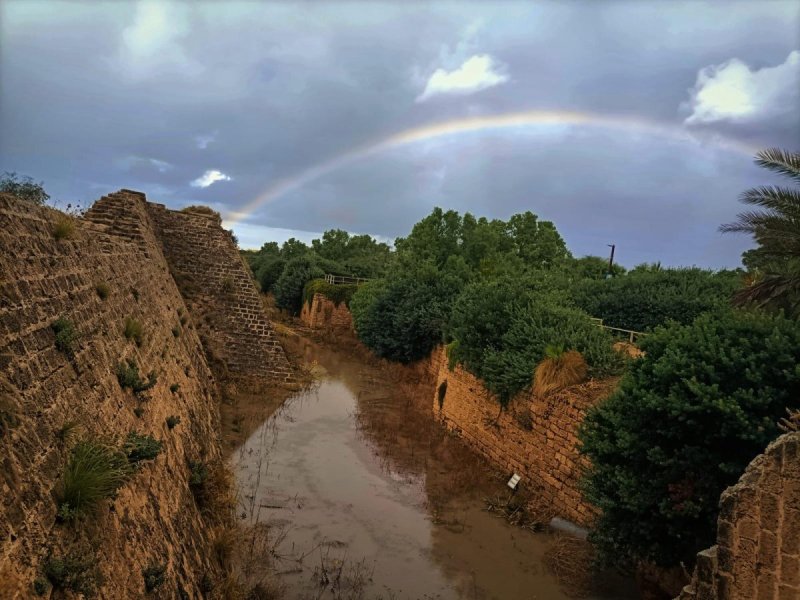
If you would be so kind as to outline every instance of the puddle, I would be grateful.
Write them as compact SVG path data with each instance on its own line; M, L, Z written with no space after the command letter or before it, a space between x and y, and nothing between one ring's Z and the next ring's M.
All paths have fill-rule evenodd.
M375 368L307 342L302 342L305 361L320 373L318 385L289 399L279 411L258 427L232 456L242 499L240 515L244 524L267 526L265 542L287 598L520 599L568 599L541 563L551 538L547 535L515 527L484 509L486 496L508 493L482 462L455 439L445 434L423 409L429 399L419 397L419 386L388 377Z

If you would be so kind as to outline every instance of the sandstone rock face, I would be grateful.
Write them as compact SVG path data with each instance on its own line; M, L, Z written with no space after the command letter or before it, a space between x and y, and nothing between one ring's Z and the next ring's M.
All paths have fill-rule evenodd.
M58 555L79 542L92 546L105 581L98 594L107 598L141 597L145 592L142 571L153 563L167 565L160 597L178 597L179 590L198 598L203 575L212 571L211 533L189 489L189 461L219 459L219 413L214 399L216 383L197 333L197 306L238 306L232 317L218 325L224 353L220 363L234 374L262 367L266 377L287 378L289 365L267 322L252 301L258 295L230 238L218 225L148 204L141 193L122 191L101 199L84 218L71 220L70 233L56 240L53 231L63 214L0 194L0 498L0 597L34 597L32 586L49 554ZM112 500L103 501L97 514L74 525L58 524L55 495L75 439L121 440L131 431L151 435L164 443L160 455L142 465ZM121 388L115 373L117 364L132 359L143 376L153 371L158 383L140 395ZM57 348L52 323L61 317L71 322L76 334L69 353ZM187 303L172 274L183 275L205 290ZM126 318L139 322L142 332L138 340L124 336ZM59 435L65 424L78 423L71 440ZM233 279L233 288L217 291L217 281ZM180 416L180 424L169 430L166 418ZM203 264L203 272L191 270L194 259Z
M783 435L770 445L764 453L753 460L737 484L727 489L721 496L717 545L698 554L697 564L692 582L679 596L680 600L800 600L800 431Z

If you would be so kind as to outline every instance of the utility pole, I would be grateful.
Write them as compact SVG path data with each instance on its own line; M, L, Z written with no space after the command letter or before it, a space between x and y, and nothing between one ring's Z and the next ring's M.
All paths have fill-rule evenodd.
M615 248L615 244L608 244L608 245L611 249L608 267L607 278L609 278L612 276L613 270L612 272L614 258Z

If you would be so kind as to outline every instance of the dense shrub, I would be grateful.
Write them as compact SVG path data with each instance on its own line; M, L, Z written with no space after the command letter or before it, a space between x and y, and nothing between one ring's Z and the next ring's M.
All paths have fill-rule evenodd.
M149 435L142 435L135 432L130 432L127 437L124 446L124 450L129 462L133 464L138 463L142 461L155 459L161 451L163 444Z
M67 521L92 512L102 500L114 496L118 488L124 484L131 471L129 463L125 454L106 443L95 441L81 441L73 449L64 472L57 497L59 519Z
M580 433L584 452L593 463L586 482L586 497L603 511L591 536L600 556L608 562L633 563L643 558L668 566L683 561L691 563L696 552L714 543L720 493L738 479L748 463L779 433L776 423L788 407L800 407L800 327L795 321L761 314L727 310L703 315L690 325L675 324L658 329L641 343L645 356L633 363L615 395L589 412Z
M286 265L286 261L281 258L278 257L260 262L258 268L254 272L256 278L263 292L267 292L271 291L274 285L280 277Z
M451 272L437 269L429 264L425 264L413 271L407 271L386 281L359 286L351 301L354 326L361 341L379 356L406 363L427 356L435 346L443 341L443 330L449 316L451 304L464 284L463 279Z
M174 415L169 415L166 420L166 424L169 430L171 430L182 422L180 416Z
M591 316L601 318L606 325L637 331L648 331L670 320L685 324L691 323L699 314L728 305L732 295L739 282L739 276L734 272L723 272L715 273L698 269L643 269L634 270L625 275L605 280L582 280L575 288L575 302Z
M550 284L547 280L502 278L494 281L477 281L468 285L455 302L447 329L448 337L453 340L448 349L451 364L460 363L482 380L504 406L517 393L531 385L535 366L547 356L548 347L557 347L564 351L576 350L582 354L588 365L590 376L604 376L616 373L622 368L622 360L613 350L610 336L592 323L588 316L578 309L569 307L563 290Z
M294 314L298 313L302 307L303 292L306 282L324 275L324 271L317 266L312 257L302 256L288 262L280 277L273 287L276 304L279 308L284 309Z
M358 286L354 284L329 284L323 279L314 279L305 284L303 295L303 301L310 305L313 300L314 295L318 293L330 300L337 306L342 303L348 306Z
M78 336L77 332L72 321L64 317L61 317L53 322L51 326L55 334L55 345L57 349L68 356L72 356L74 352Z
M145 568L142 572L146 592L149 593L157 589L165 582L166 566L163 562L159 564L152 564Z
M97 564L97 560L93 553L86 549L80 549L68 553L60 557L51 555L44 561L43 570L45 576L55 589L81 594L86 598L94 597L98 588L103 584L103 579Z
M123 363L118 363L115 372L120 386L124 389L130 389L135 393L139 393L147 390L153 387L157 382L157 374L152 370L148 375L147 380L143 380L140 376L138 367L133 360L129 360Z

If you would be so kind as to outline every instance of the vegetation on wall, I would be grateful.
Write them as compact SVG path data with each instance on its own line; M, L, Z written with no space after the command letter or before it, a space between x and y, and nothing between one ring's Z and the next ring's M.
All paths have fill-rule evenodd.
M691 564L696 551L714 544L720 492L737 481L747 464L779 433L777 424L787 407L800 407L800 328L796 322L782 316L728 309L700 316L691 325L672 324L657 330L641 342L645 355L632 363L617 392L589 413L580 434L584 452L591 462L585 490L588 499L603 511L590 537L605 562L633 564L640 560L651 560L661 565Z
M306 283L303 293L303 301L310 306L312 302L315 294L320 294L330 300L337 306L343 303L348 306L358 286L354 284L329 284L323 279L314 279Z
M0 180L0 193L4 193L9 194L23 200L39 205L45 204L50 198L49 194L45 191L43 182L36 183L32 178L25 176L19 176L14 172L5 172Z

